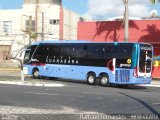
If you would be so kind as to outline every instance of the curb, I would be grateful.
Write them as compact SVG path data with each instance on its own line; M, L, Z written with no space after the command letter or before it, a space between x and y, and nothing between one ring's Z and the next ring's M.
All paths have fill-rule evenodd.
M160 85L159 83L159 85L155 84L151 84L147 85L137 85L139 86L152 87L158 87L159 89Z
M34 81L36 82L26 81L0 81L0 84L17 85L26 86L30 86L45 87L64 87L65 85L65 84L49 82L42 82L36 81L38 82ZM150 84L143 85L143 84L137 86L155 87L160 87L160 82L153 82Z

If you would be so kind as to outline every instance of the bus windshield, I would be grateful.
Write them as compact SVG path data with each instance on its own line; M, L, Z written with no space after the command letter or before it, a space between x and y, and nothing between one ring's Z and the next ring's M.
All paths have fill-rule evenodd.
M34 45L27 48L29 49L26 50L23 63L28 63L30 61L33 54L37 46L38 45Z

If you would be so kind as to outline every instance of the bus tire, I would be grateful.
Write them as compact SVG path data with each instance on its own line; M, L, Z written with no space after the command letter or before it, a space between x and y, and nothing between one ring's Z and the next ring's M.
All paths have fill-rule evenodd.
M99 79L99 84L102 86L108 86L109 87L110 86L109 77L107 74L102 74Z
M37 67L37 69L33 69L32 76L33 74L33 78L38 79L40 78L40 73L38 69Z
M88 73L87 78L87 83L91 85L95 85L97 81L96 75L93 73Z

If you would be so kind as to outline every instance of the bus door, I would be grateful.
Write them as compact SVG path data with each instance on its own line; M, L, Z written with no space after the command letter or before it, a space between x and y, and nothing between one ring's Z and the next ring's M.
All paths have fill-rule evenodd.
M138 75L140 77L142 77L146 78L147 77L151 77L152 65L152 47L149 45L140 44L140 53L139 58Z

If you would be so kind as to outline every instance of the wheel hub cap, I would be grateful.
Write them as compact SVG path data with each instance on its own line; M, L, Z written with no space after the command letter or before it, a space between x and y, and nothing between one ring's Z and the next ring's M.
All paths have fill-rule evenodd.
M89 83L94 83L94 77L92 76L91 75L88 79Z

